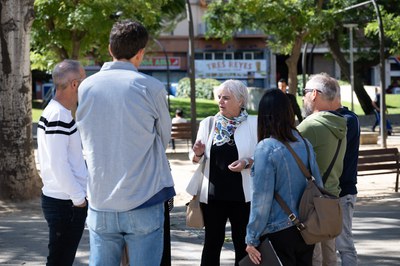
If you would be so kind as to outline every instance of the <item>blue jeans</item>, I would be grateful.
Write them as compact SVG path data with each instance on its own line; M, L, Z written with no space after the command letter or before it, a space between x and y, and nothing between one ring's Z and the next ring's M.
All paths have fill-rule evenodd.
M375 118L375 122L372 128L374 132L376 126L380 126L380 112L376 111L377 110L374 110ZM388 131L388 132L392 132L392 130L393 130L390 122L387 118L386 123L386 127Z
M90 232L90 266L96 266L100 265L109 266L119 266L124 245L127 244L129 256L130 265L135 266L139 265L158 266L160 265L163 249L164 202L149 207L123 212L113 212L97 211L89 208L87 224Z
M357 195L349 195L344 196L340 198L341 208L342 206L343 222L343 227L342 232L336 239L336 248L340 255L342 262L342 266L357 266L357 253L354 244L352 230L352 220L354 212L354 208L356 201Z
M47 265L64 266L71 266L74 261L76 252L82 235L87 214L87 207L80 208L78 207L74 207L71 200L62 200L49 197L42 194L41 198L42 210L49 227L49 242L48 244L49 254L47 258Z

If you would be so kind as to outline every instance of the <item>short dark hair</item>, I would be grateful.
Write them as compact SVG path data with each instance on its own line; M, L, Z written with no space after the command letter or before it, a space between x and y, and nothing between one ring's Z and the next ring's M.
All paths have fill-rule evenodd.
M110 47L111 52L114 58L118 59L126 59L128 60L135 56L141 49L145 48L148 41L149 36L147 30L143 25L138 22L130 20L122 20L124 21L119 21L114 24L111 30L109 39Z
M286 80L287 79L282 78L277 82L281 82L284 83L282 82L287 83Z
M176 108L175 114L179 116L179 117L183 117L184 114L182 109L178 108L177 110Z
M291 105L288 97L281 90L275 89L268 89L260 100L258 112L258 142L266 138L273 137L281 141L296 141L297 139L293 134L293 130L296 130L294 112Z

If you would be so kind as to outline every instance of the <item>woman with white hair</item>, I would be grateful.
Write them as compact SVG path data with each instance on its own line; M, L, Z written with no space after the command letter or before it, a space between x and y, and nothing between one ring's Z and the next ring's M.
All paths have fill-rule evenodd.
M231 225L233 243L235 250L235 266L246 254L246 246L245 242L246 228L249 219L251 192L250 183L250 168L253 163L253 155L257 142L257 117L247 115L246 109L248 98L247 87L241 82L237 80L227 80L219 86L215 92L218 96L219 111L215 116L205 118L200 124L196 141L189 155L193 163L205 163L204 173L200 178L195 174L187 188L188 194L195 195L200 189L200 203L203 214L205 227L205 238L201 261L201 265L206 266L219 265L220 255L225 237L225 229L228 218Z

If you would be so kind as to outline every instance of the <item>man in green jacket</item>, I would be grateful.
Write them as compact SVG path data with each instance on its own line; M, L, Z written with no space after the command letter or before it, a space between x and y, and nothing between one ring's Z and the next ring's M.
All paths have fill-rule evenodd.
M304 109L307 118L297 127L301 134L311 142L315 153L320 172L322 176L327 176L326 181L324 179L324 188L338 197L340 192L339 181L343 168L343 161L346 149L346 119L332 109L333 103L338 93L336 86L335 80L325 73L321 73L311 77L303 91ZM336 266L337 264L336 257L335 238L316 245L314 250L313 265ZM329 174L325 174L334 158L339 142L340 144L336 160L334 162Z

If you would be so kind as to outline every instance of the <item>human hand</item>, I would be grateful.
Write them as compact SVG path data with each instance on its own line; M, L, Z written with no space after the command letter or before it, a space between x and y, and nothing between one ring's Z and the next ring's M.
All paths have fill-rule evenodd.
M200 157L204 154L205 148L205 144L202 143L201 140L197 140L193 146L193 151L196 157Z
M256 247L249 245L247 245L246 250L247 254L248 252L249 257L253 263L257 265L261 263L261 254L256 248Z
M246 163L245 160L241 159L239 160L237 160L233 162L229 165L228 164L228 169L229 169L233 172L240 172L246 167Z
M74 205L74 207L83 208L87 206L87 201L85 200L82 204L78 205Z

